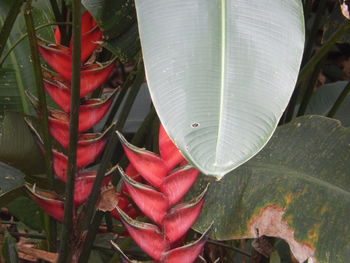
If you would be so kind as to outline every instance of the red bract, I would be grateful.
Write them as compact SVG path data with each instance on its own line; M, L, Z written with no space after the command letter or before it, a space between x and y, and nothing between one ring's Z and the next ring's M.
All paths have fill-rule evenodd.
M57 195L53 192L43 191L45 190L39 190L34 186L31 187L29 184L26 184L26 188L32 193L31 197L47 214L59 221L63 221L64 211L64 204L63 200L59 200Z
M185 235L198 217L202 208L207 187L197 198L189 202L183 203L179 203L195 181L199 172L191 166L187 165L178 168L174 168L184 161L184 159L166 133L161 125L159 133L159 145L160 155L153 153L141 148L134 146L127 142L121 134L117 132L130 163L126 173L120 168L119 169L123 182L124 192L128 193L134 202L143 213L156 224L144 223L132 219L127 215L121 209L117 208L122 222L135 242L151 257L158 263L172 263L179 262L192 263L199 255L203 247L206 240L206 233L197 241L181 247L177 247L183 242ZM133 180L139 174L149 185ZM137 262L132 261L122 254L125 262Z
M75 181L74 198L75 208L86 201L91 192L97 173L96 171L80 171L96 161L98 157L103 151L107 141L108 129L101 133L92 133L80 134L92 128L95 125L106 115L113 101L114 96L118 90L104 96L104 98L91 98L87 96L102 85L107 79L114 67L114 61L102 63L95 62L97 51L97 47L101 44L102 34L96 23L89 13L85 12L82 16L82 28L81 32L82 42L80 76L80 93L81 103L79 106L78 139L76 164L77 168ZM69 47L61 45L61 35L58 27L56 27L54 35L56 43L51 43L42 39L38 40L40 54L43 59L54 71L47 69L43 69L44 82L43 84L46 91L54 101L63 111L52 108L48 109L49 115L49 131L53 138L56 139L67 151L69 146L69 133L71 89L72 65L72 39ZM63 201L46 198L32 190L34 200L50 215L58 220L62 220L63 216ZM68 159L66 155L52 148L53 158L52 162L54 172L60 181L66 182ZM38 100L31 93L27 92L28 97L39 114ZM106 185L109 181L112 173L115 169L111 169L106 175L102 182L102 186ZM37 136L40 145L42 145L42 141L38 133L31 122L27 120L27 123Z

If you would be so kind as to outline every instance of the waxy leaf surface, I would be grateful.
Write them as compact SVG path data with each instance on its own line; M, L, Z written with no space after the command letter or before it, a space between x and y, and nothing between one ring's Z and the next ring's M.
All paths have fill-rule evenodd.
M249 238L266 235L279 237L287 241L298 262L303 262L310 257L317 263L349 263L350 239L350 229L349 225L350 209L350 129L342 127L338 121L318 116L307 116L295 119L292 123L279 127L269 143L257 156L231 173L219 182L213 182L209 188L202 212L193 228L204 231L210 223L214 222L212 229L211 237L218 240ZM200 190L206 186L208 177L200 176L201 179L195 185L198 191L194 191L192 195L196 196Z
M149 88L156 110L165 129L187 159L205 174L213 175L219 178L248 160L261 150L273 133L293 91L298 73L304 46L303 6L301 0L281 0L277 1L261 0L252 2L245 0L189 0L185 1L171 0L135 0L136 5L141 43Z

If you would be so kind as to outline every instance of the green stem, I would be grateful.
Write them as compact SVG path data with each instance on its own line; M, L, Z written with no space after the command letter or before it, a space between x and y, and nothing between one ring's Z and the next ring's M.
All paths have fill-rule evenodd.
M299 75L298 82L299 83L307 78L308 75L311 74L314 69L319 62L327 55L330 50L345 33L347 33L350 28L350 21L348 20L341 25L341 26L321 48L305 65L301 70Z
M306 82L306 90L304 95L303 95L301 103L298 111L297 116L301 116L305 114L306 110L313 93L315 85L317 81L318 77L325 62L325 57L323 57L321 61L317 64L309 80L309 81ZM302 88L301 86L301 90L305 90Z
M341 93L337 99L335 103L327 115L327 117L333 118L349 93L350 91L350 80L347 85Z
M6 18L0 32L0 58L2 54L6 45L7 40L10 34L12 28L20 11L21 8L24 1L25 0L15 0L12 5Z
M88 262L89 257L93 246L94 241L98 231L101 222L104 214L105 213L101 211L97 211L94 217L92 222L89 226L89 230L81 251L79 258L78 263L84 263Z
M129 74L125 81L124 81L120 91L116 100L109 114L105 124L104 127L104 129L110 126L112 123L126 94L128 90L128 89L133 82L136 76L137 72L137 66L135 66L134 70L130 73Z
M39 109L41 113L40 121L44 144L45 152L45 162L46 172L48 179L50 189L53 189L54 181L54 176L52 168L52 145L51 138L49 132L48 115L45 91L43 85L43 79L38 48L37 41L34 28L34 23L32 15L32 11L31 0L27 0L25 7L24 17L27 29L28 36L31 52L31 57L33 65L35 80L39 102ZM47 225L48 243L48 247L50 251L56 251L56 242L57 238L55 233L56 225L54 220L49 219Z
M303 61L308 61L312 53L314 44L318 33L318 31L321 25L322 20L326 6L327 0L320 0L318 6L317 12L312 28L307 40L307 44L304 52Z
M1 58L0 62L0 66L1 68L6 59L17 45L23 41L28 35L28 33L26 33L24 34L18 38L16 42L10 47L2 58ZM39 26L34 29L36 31L49 26L56 25L61 25L59 24L66 25L71 25L71 23L69 22L61 22L63 23L57 22L53 22L55 23L50 23L44 24Z
M81 49L81 0L73 0L72 3L73 22L72 31L73 46L72 57L72 68L71 91L71 98L70 103L71 111L70 113L69 138L68 159L67 176L64 209L64 216L60 244L59 255L57 263L65 263L71 261L72 253L72 241L74 240L73 229L73 222L74 206L73 202L74 198L74 191L76 168L77 147L78 133L79 106L80 102L80 83Z

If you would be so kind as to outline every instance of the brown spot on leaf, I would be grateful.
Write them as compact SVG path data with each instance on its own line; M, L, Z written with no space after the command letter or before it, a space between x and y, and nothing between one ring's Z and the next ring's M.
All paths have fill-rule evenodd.
M314 249L307 243L302 243L296 240L294 236L294 230L290 228L287 222L283 220L284 210L280 207L273 205L264 208L260 210L259 214L251 219L248 224L250 232L253 236L257 238L262 235L276 237L283 239L288 243L293 254L298 261L299 262L303 262L311 257L315 263L317 262L314 257L315 253Z

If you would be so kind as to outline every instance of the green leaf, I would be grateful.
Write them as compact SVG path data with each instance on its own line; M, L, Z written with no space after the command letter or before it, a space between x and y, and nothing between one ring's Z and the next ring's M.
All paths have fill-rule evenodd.
M4 116L3 115L5 110L16 110L23 111L21 98L18 89L15 87L17 86L16 81L16 74L14 70L12 69L4 68L0 68L0 116L3 120Z
M24 120L23 115L13 112L6 112L2 126L2 131L0 135L0 161L8 164L19 169L26 174L31 175L42 173L45 171L43 157L41 154L37 144L34 139L33 136Z
M225 240L256 237L264 235L282 238L289 244L292 252L299 262L303 262L311 256L317 263L347 263L349 259L350 243L350 229L348 221L350 217L350 179L349 175L350 167L350 130L341 126L338 121L318 116L307 116L295 119L292 123L279 127L269 143L257 156L231 173L221 181L212 183L208 190L207 197L202 213L194 228L202 232L214 221L212 237L219 240ZM202 177L196 186L197 190L193 194L197 193L206 185L207 178Z
M345 87L349 83L346 81L340 81L332 83L326 84L320 87L311 98L307 108L306 113L309 114L327 115L330 110ZM338 110L334 117L335 118L341 121L343 125L347 127L350 126L350 95L348 94Z
M119 37L112 39L109 41L105 42L102 46L106 48L114 54L119 60L120 61L125 64L130 62L140 50L141 49L137 25L136 22L134 25L129 28L126 32Z
M219 178L248 160L262 149L272 135L294 89L304 46L304 30L302 4L300 0L281 0L277 1L261 0L252 2L245 0L190 0L186 1L170 0L136 0L140 36L149 88L155 106L161 121L170 136L186 158L205 174L213 175Z
M116 0L112 1L98 0L82 0L82 3L94 18L101 29L107 41L114 38L118 37L123 32L130 28L136 21L136 15L133 0Z
M16 247L16 239L13 237L7 232L5 232L4 243L2 248L2 252L5 259L6 263L15 263L19 262L19 260Z
M41 220L41 208L31 199L21 196L20 196L8 204L7 207L9 210L10 214L14 216L23 223L30 228L34 230L40 231L43 230L43 226Z
M7 193L12 191L23 186L24 184L24 175L18 170L4 163L0 162L0 197L1 197Z
M269 263L281 263L281 260L277 251L276 251L272 252L272 253L270 257Z
M10 104L11 108L20 111L22 111L27 114L30 113L31 109L27 101L24 91L27 89L31 90L35 95L36 93L32 63L30 59L30 51L28 39L24 39L10 54L5 61L5 67L13 70L12 71L4 70L0 70L0 103L5 99L12 95L11 104L6 100L4 105L0 104L0 109L7 108ZM13 46L16 41L24 34L26 33L26 28L23 17L23 14L19 14L13 27L9 38L7 42L7 49ZM33 8L33 15L35 22L35 26L37 26L48 23L53 21L49 13L37 8ZM13 0L1 0L0 17L0 27L1 27ZM46 39L53 39L53 30L49 27L38 31L38 35ZM34 5L40 7L44 5L43 0L42 0ZM7 51L6 48L4 54Z

